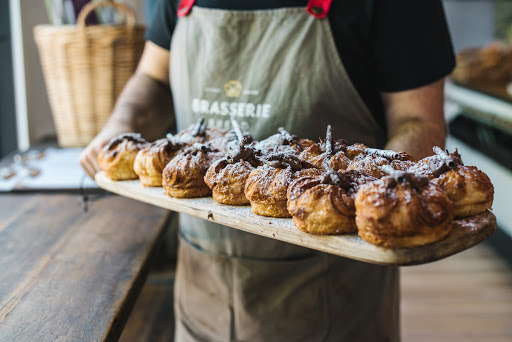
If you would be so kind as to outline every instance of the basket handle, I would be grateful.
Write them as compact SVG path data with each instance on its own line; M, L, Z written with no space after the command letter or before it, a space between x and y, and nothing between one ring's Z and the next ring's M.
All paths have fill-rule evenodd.
M91 12L99 8L104 7L111 7L119 11L123 12L126 16L126 25L130 31L134 31L133 30L136 24L136 19L135 14L132 8L126 4L112 1L103 1L99 2L91 2L84 6L80 12L77 19L77 23L78 27L82 30L86 30L86 19Z

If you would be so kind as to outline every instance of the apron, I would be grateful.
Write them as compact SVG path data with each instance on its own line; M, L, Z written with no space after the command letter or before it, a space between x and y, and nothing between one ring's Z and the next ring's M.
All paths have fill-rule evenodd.
M171 43L170 78L178 129L182 130L203 116L211 127L230 128L230 116L235 116L242 128L251 132L255 139L262 139L276 133L278 127L284 127L292 134L317 140L325 135L327 124L332 124L334 138L345 138L349 143L362 142L369 146L383 147L386 137L353 86L339 57L327 18L330 0L310 0L307 8L289 8L255 11L233 11L193 7L194 0L183 0L178 9L178 20ZM352 341L399 341L398 310L398 269L359 262L322 253L290 244L258 236L185 215L180 215L180 241L175 289L176 341Z

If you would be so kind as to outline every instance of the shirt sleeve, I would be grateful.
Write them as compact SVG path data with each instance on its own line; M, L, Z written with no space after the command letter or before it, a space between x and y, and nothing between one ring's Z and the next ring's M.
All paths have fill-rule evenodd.
M438 80L450 74L455 66L455 57L441 0L416 1L406 0L377 0L375 4L373 20L373 33L374 37L373 54L376 82L379 91L390 92L407 90L423 86Z
M170 50L171 39L177 20L177 6L175 0L156 0L155 7L147 28L145 36L146 39L165 49Z

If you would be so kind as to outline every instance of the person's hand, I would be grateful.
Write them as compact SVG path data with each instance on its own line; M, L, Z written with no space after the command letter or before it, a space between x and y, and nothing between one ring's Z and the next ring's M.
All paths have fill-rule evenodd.
M109 128L106 127L92 140L84 150L81 155L79 159L81 165L89 177L93 179L96 173L100 171L100 168L98 162L98 156L101 150L111 139L120 134L125 133L133 132L132 128L121 126Z

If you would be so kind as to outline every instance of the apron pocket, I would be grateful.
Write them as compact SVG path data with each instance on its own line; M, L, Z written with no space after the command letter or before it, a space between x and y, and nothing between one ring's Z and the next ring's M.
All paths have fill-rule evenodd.
M260 260L237 258L233 258L233 299L235 330L236 339L240 341L264 342L277 341L324 341L328 333L329 324L326 281L328 266L326 255L317 254L306 258L290 260Z

